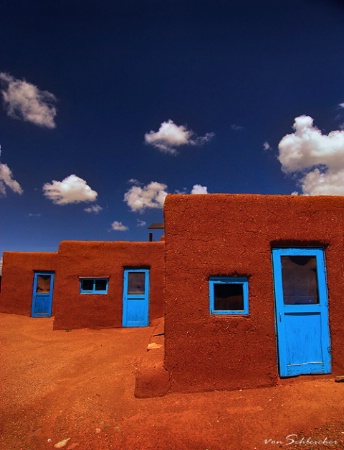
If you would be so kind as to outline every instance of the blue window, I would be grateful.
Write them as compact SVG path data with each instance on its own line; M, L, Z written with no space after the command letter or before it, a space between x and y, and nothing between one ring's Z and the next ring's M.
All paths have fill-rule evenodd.
M217 276L209 278L210 304L210 313L221 315L227 314L232 315L248 315L248 277L235 277Z
M107 294L108 290L108 278L81 278L80 281L80 293L83 294Z

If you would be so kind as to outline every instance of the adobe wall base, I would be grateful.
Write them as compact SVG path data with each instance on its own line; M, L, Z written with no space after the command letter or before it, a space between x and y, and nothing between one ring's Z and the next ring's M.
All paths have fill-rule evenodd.
M152 326L154 327L150 340L147 346L147 352L140 361L136 371L135 390L134 397L141 398L148 398L164 396L166 394L170 391L170 376L164 367L164 318L153 320Z

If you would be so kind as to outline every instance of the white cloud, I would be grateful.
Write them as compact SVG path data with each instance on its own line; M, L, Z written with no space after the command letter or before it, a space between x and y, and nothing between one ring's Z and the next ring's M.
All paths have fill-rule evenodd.
M84 209L85 212L97 214L103 210L103 209L100 205L96 204L97 205L91 205L91 206Z
M232 130L236 131L240 131L244 129L244 127L239 125L233 124L232 123L231 128Z
M344 108L344 103L340 103L338 106L342 108Z
M168 193L167 190L167 185L153 180L152 182L143 187L137 186L132 186L124 195L124 200L133 212L138 212L142 213L145 209L159 208L161 209L164 205L165 199ZM191 190L191 194L207 194L208 192L207 187L196 183ZM143 226L147 223L138 220L138 226ZM135 183L139 183L136 179ZM175 192L180 193L180 190Z
M128 180L128 183L138 185L142 184L137 180L138 179L132 178Z
M6 195L6 187L7 187L17 194L22 194L23 190L20 185L17 181L13 179L13 176L11 171L7 164L0 163L0 194L5 195Z
M129 228L126 226L121 223L123 222L118 221L114 221L111 225L112 230L117 231L127 231Z
M296 131L283 137L279 144L279 156L278 158L282 165L282 170L286 173L298 172L303 193L310 195L344 195L344 131L333 131L326 135L313 125L313 119L308 116L300 116L296 118L293 126Z
M206 186L202 186L199 184L195 184L192 189L191 194L207 194L207 188Z
M72 203L87 202L92 202L96 200L98 194L94 191L88 186L86 181L80 178L75 175L71 175L66 178L60 182L60 181L53 180L52 183L48 183L44 184L43 189L44 194L48 199L52 200L54 204L60 205L64 205Z
M266 151L271 149L271 146L270 145L266 140L263 144L263 149Z
M176 147L184 145L192 145L190 146L202 145L212 139L215 133L208 133L202 137L198 137L193 131L189 130L183 125L179 126L175 124L171 119L166 122L163 122L157 132L151 131L145 134L145 142L153 146L162 152L175 155L177 152Z
M138 219L137 220L137 225L138 227L142 227L146 226L146 222L142 220Z
M338 164L342 168L344 168L344 131L333 131L327 135L323 135L320 130L313 126L313 119L308 116L300 116L295 119L294 127L295 133L286 135L279 143L279 159L285 172L293 172L303 170L313 166L322 164L327 166L332 169L338 168Z
M168 194L167 189L167 185L159 182L152 182L143 187L137 186L133 186L124 194L124 200L133 212L138 212L142 213L145 209L159 209L163 208L165 199ZM191 194L207 194L207 187L196 183L191 190ZM138 219L138 226L143 226L147 223ZM177 190L174 192L185 194L186 192L186 188L182 191ZM136 180L137 183L140 183Z
M57 111L54 105L56 98L53 94L47 91L41 91L34 85L23 80L19 80L4 72L0 72L0 81L7 87L2 92L4 103L7 113L10 117L30 122L40 126L51 128L55 128L55 124L54 120Z
M168 186L164 184L156 182L152 182L142 188L139 186L133 186L126 192L124 196L124 200L128 205L132 211L137 212L142 212L148 208L162 208L167 194L166 187Z
M329 170L322 172L317 168L307 174L302 180L302 185L303 193L309 195L344 195L344 169L336 171Z

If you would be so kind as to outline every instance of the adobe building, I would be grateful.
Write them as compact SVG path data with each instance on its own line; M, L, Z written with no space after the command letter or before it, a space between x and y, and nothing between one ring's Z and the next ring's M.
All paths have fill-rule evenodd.
M306 374L327 374L342 375L344 371L344 319L343 296L344 288L343 265L344 197L331 197L243 195L179 195L167 195L164 209L165 227L165 368L169 373L172 391L186 392L223 389L237 389L276 385L279 378Z
M329 197L208 194L188 195L167 195L164 208L165 242L97 242L63 241L56 253L4 252L0 312L19 314L35 317L54 316L54 329L125 327L148 326L153 319L165 316L165 347L163 380L168 379L169 391L187 392L226 389L239 389L275 385L280 378L301 375L329 374L344 375L344 310L343 305L344 273L344 197ZM144 376L141 385L145 388Z
M35 317L47 317L54 316L54 329L125 327L148 326L152 319L163 316L163 310L164 242L100 242L64 241L60 245L57 253L37 253L5 252L3 258L3 268L2 287L0 295L0 312L19 314Z
M5 252L3 256L2 279L0 297L0 312L12 314L17 314L31 316L32 307L34 273L47 272L55 273L57 266L57 253L47 252Z

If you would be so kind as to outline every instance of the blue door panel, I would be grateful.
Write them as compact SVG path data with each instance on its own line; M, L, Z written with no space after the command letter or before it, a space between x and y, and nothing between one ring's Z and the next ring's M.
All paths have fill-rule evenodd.
M44 296L39 296L41 297L36 296L35 301L34 312L34 316L47 316L50 309L49 303L50 301L50 297Z
M322 249L298 248L291 249L274 249L272 254L273 260L277 333L279 376L294 376L304 374L310 374L331 373L330 344L328 317L328 303L324 255ZM284 265L282 269L282 258L287 257L298 261L299 267L293 261L295 272L288 272L288 261L284 261Z
M54 277L54 273L42 272L37 272L34 274L33 293L32 300L31 317L50 317L52 314L52 303L53 295Z
M122 323L123 327L144 327L149 325L149 269L125 269L124 274L123 299L123 306ZM136 285L135 280L139 280Z
M323 361L321 339L321 318L320 314L294 314L286 314L284 319L285 323L284 329L286 334L286 361L288 369L288 374L294 374L295 372L306 373L311 364L312 373L323 373Z
M148 325L148 306L146 301L144 300L127 299L126 304L126 309L125 326L132 327L142 327Z

